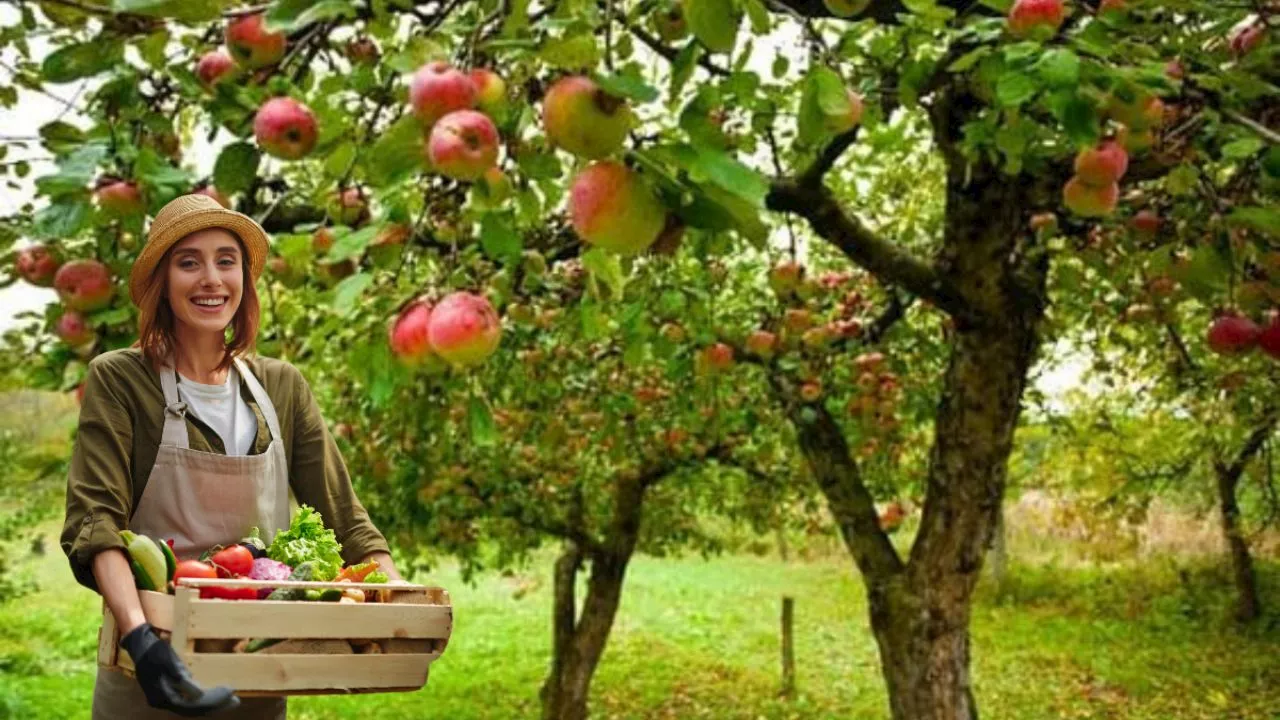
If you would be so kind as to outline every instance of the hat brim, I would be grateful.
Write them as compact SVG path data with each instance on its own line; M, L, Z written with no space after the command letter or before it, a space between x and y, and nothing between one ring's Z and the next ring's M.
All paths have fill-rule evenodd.
M203 230L214 228L224 229L238 237L245 248L251 279L256 282L264 269L269 250L270 240L261 225L246 215L220 207L196 210L182 215L176 220L161 227L152 226L145 246L132 266L130 278L130 294L135 305L140 304L140 298L153 277L157 266L171 247L190 234Z

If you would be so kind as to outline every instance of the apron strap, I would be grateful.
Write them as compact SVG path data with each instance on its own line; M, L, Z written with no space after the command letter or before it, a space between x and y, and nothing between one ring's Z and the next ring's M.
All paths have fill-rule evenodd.
M170 360L166 360L158 369L165 403L163 430L161 444L174 446L184 449L189 449L189 441L188 430L185 418L187 411L187 404L179 399L177 389L176 372Z
M265 390L258 380L252 373L245 362L237 356L234 361L237 370L248 386L252 396L258 404L274 440L283 440L275 408Z

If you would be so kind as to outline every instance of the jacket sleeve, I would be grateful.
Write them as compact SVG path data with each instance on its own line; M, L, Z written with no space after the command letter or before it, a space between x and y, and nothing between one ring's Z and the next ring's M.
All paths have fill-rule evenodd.
M341 545L344 562L351 565L374 551L390 552L384 537L371 521L367 512L355 494L344 460L328 429L312 391L300 372L291 367L296 382L291 457L289 472L290 484L299 503L309 505L320 513L326 527L332 529Z
M76 581L97 592L97 584L92 571L93 558L99 553L110 548L125 548L117 533L127 528L133 504L132 461L131 453L133 429L129 406L121 396L122 386L109 367L91 361L85 380L84 392L67 481L66 512L60 543L69 560Z

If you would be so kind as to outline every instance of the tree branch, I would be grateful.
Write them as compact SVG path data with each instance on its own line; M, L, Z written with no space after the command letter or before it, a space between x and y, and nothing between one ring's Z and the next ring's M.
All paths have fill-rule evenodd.
M1217 460L1214 465L1223 473L1234 479L1238 478L1248 464L1260 450L1267 439L1274 431L1280 419L1280 408L1273 404L1268 410L1263 419L1250 435L1232 462L1228 466Z

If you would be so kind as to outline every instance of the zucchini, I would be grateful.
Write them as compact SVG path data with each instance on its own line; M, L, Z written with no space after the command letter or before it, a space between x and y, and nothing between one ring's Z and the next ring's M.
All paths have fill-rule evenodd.
M154 540L148 537L126 530L119 533L119 537L125 544L130 558L136 586L141 589L166 593L170 575L169 566L165 556Z
M165 557L167 567L166 586L173 581L177 562L176 557L167 542L161 540L156 543L158 545Z

